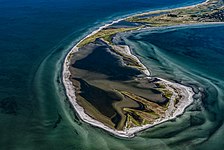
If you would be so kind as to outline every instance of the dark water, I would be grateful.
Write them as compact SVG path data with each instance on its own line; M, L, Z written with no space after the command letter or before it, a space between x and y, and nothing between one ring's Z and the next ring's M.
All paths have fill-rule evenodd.
M77 60L72 66L79 69L82 69L97 73L103 74L108 76L108 79L113 80L122 81L129 80L134 76L140 75L142 73L136 69L125 67L123 67L121 62L117 55L111 54L110 49L106 46L98 46L92 50L94 51L85 58L80 60Z
M141 0L116 0L112 1L104 0L78 0L74 1L70 0L50 0L46 1L42 0L23 0L19 1L11 0L0 0L0 95L0 149L87 149L133 149L166 148L179 146L182 147L189 146L189 143L195 143L186 135L186 131L182 133L179 144L176 140L176 134L187 126L189 123L179 125L178 123L183 123L182 119L178 120L174 123L168 123L153 129L149 130L149 136L140 135L134 139L128 140L122 140L114 137L99 129L96 129L86 124L79 121L69 104L65 96L63 87L60 78L62 61L69 49L74 44L87 33L109 21L131 13L164 7L172 7L200 2L201 0L196 1L190 0L155 0L151 1ZM214 109L206 127L194 130L199 130L201 134L197 134L195 141L202 139L212 134L208 144L213 143L214 146L220 146L223 142L217 138L222 136L223 126L218 122L222 122L222 116L217 117L217 112L222 108L221 101L217 104L216 99L214 99L209 109ZM212 96L217 96L222 91L212 87L208 89L214 91ZM193 119L202 124L204 119L199 116ZM166 132L158 136L160 127L160 132L170 129L170 135ZM214 82L212 86L218 86L219 82ZM211 130L206 129L208 126L211 126ZM189 117L188 112L185 117Z
M223 137L224 127L223 123L224 119L224 77L223 79L224 71L224 47L223 49L224 41L224 25L197 25L195 26L190 26L150 31L146 31L139 33L134 33L128 36L126 35L124 39L133 49L134 51L151 70L153 75L159 76L176 82L180 82L186 85L193 87L196 93L193 105L188 108L184 115L180 117L173 122L169 122L143 133L144 137L159 138L163 138L164 142L172 147L187 147L191 149L222 149L224 142L220 141Z
M191 71L205 74L222 80L224 75L224 52L223 48L224 40L223 32L224 34L223 26L211 26L207 25L209 26L204 26L186 29L179 29L172 31L174 29L167 30L163 30L161 35L159 32L150 34L150 36L146 35L148 34L142 36L140 40L144 42L148 42L162 49L165 54L169 56L178 60L185 68L190 66Z

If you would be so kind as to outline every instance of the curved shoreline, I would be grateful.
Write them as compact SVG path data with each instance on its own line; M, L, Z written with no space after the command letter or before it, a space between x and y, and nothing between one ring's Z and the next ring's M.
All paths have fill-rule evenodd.
M132 137L138 132L162 123L175 118L180 115L184 113L185 109L193 102L193 97L194 93L192 89L192 88L176 83L173 83L164 79L159 78L157 78L161 80L160 82L164 83L168 87L172 86L181 89L181 91L185 96L185 97L175 110L172 114L174 115L170 116L167 114L164 118L157 119L153 124L149 124L137 127L133 127L129 129L125 129L124 131L120 131L113 129L94 119L85 113L84 108L79 105L76 100L76 97L74 88L72 83L69 79L69 78L71 74L69 70L70 62L70 58L69 60L70 55L78 51L79 48L77 47L82 41L91 36L95 34L101 30L109 26L131 17L135 16L137 15L132 15L134 16L131 16L113 21L112 23L106 24L88 35L77 43L66 56L65 59L63 66L63 70L62 74L63 82L64 85L66 90L66 94L76 111L79 116L83 121L92 125L103 129L117 136L122 137ZM195 7L202 4L206 3L210 0L206 0L205 2L190 6L176 8L172 9L167 9L169 10L173 10L178 9ZM139 59L130 52L130 48L128 53L132 58L134 58L138 59L139 63L146 68L140 61ZM144 72L148 77L150 75L149 70L145 69L146 70L148 70ZM146 13L141 13L144 14L148 14ZM156 10L159 11L161 10ZM136 14L139 15L141 14Z

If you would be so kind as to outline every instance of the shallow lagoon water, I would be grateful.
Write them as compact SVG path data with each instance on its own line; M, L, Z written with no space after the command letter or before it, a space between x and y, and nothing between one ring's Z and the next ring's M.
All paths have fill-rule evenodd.
M224 71L223 67L224 61L224 51L223 47L224 41L223 33L224 25L195 25L191 26L185 26L165 29L152 30L123 36L124 41L131 46L134 52L151 71L153 75L158 76L193 87L196 93L195 97L195 101L192 106L189 107L184 115L180 117L173 122L166 123L142 134L146 137L157 138L162 138L172 142L168 144L175 145L188 146L192 149L221 149L221 147L224 143L219 139L222 139L223 125L224 97L223 75ZM161 127L161 130L156 130Z
M189 127L189 112L174 122L169 122L151 129L133 139L121 139L114 137L103 131L81 122L74 113L73 110L65 96L63 86L60 80L61 67L63 59L69 49L74 44L87 33L109 21L121 16L150 9L196 3L202 1L185 0L165 1L126 0L122 1L109 1L103 0L91 1L87 0L73 1L29 1L2 0L0 3L0 33L0 92L1 96L0 101L0 134L1 132L0 145L0 149L142 149L151 148L156 149L183 148L204 139L203 137L209 133L215 133L203 146L217 146L216 149L223 144L217 137L222 137L223 125L216 121L208 122L208 126L213 126L213 122L219 130L208 130L204 127L200 130L202 134L198 134L194 140L186 134L185 129ZM222 107L217 105L215 99L211 108L218 109ZM200 124L203 120L192 118ZM217 92L213 87L214 96ZM210 119L217 120L213 115ZM125 5L128 1L129 5Z

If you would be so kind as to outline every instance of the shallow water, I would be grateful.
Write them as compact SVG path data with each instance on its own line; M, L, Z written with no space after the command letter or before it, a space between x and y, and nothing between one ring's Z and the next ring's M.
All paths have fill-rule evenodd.
M202 115L196 111L193 116L197 117L189 117L190 111L174 122L169 122L151 129L133 139L121 139L114 137L103 131L81 122L74 113L65 95L63 87L60 78L63 59L71 47L73 45L86 34L107 22L121 16L150 9L175 6L198 2L202 1L184 0L166 1L124 0L120 1L96 0L95 1L85 0L69 1L71 0L48 1L36 0L38 1L24 0L20 1L10 0L1 0L0 5L0 93L0 149L107 149L167 149L175 147L182 148L204 140L204 137L212 136L203 146L222 146L223 142L221 141L223 131L221 111L222 107L222 101L208 101L207 99L203 105L207 106L211 113L205 110ZM213 91L211 95L206 95L208 98L217 96L222 90L218 87L221 81L199 78L203 81L206 81L205 87L209 90ZM204 124L200 127L190 128L190 124ZM194 130L199 131L189 135L188 134ZM196 84L202 86L199 81L195 80ZM155 70L155 74L159 74L159 70ZM193 119L193 123L189 121Z
M122 65L119 58L117 58L118 56L111 54L108 47L106 46L99 46L95 48L94 48L92 53L85 58L76 61L72 66L76 68L81 69L87 70L92 72L97 73L103 74L107 76L109 80L116 80L121 81L130 80L130 77L138 75L142 73L136 69L129 68L127 67L122 67Z
M224 143L219 140L223 138L222 131L223 133L224 92L224 85L223 87L224 80L223 76L224 72L223 63L224 65L224 50L223 46L224 42L224 25L197 25L195 26L189 26L141 32L142 33L134 33L129 35L125 35L123 39L129 44L142 61L151 71L153 75L161 77L193 87L196 93L194 103L187 110L184 115L175 120L175 121L163 124L142 134L144 137L153 138L163 138L167 145L174 146L184 146L199 149L221 149Z

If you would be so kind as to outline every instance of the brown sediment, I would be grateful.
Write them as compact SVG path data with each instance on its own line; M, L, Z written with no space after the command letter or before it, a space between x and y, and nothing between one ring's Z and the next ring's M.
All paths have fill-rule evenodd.
M128 57L130 62L139 64L140 67L145 67L135 57L131 57L131 53L125 50L119 54L113 50L117 47L108 46L104 41L99 39L94 43L88 44L82 49L74 54L69 69L71 73L70 79L72 82L76 92L76 99L79 105L84 108L85 113L94 119L101 122L110 128L123 131L129 127L143 126L144 125L153 122L159 118L163 118L167 109L169 104L169 100L173 94L163 83L158 83L158 80L148 78L142 71L138 72L136 68L128 65L123 61L123 58ZM109 74L106 72L110 72L110 68L102 68L107 70L106 71L101 69L105 62L97 59L102 55L107 58L107 60L115 64L112 65L113 71L120 70L120 72ZM126 76L127 73L128 78L120 80L120 76ZM131 74L129 74L123 70L128 69ZM120 51L121 51L123 47L119 47ZM117 77L117 73L122 75Z
M155 113L161 116L162 112L162 107L155 103L160 103L166 100L162 92L156 89L156 85L148 79L147 79L145 75L140 72L136 72L138 74L130 76L127 80L111 79L108 78L114 78L109 75L101 72L102 71L97 71L98 66L92 66L97 68L94 70L88 70L88 68L82 68L82 63L77 69L76 63L90 57L96 57L98 56L90 56L96 53L93 49L101 48L101 47L108 51L107 55L115 56L117 63L115 66L115 72L116 67L127 68L132 69L135 73L136 68L133 68L122 64L122 56L117 54L113 51L112 47L105 48L105 43L99 40L98 42L87 45L84 49L76 53L72 58L72 63L69 69L71 73L70 79L72 82L76 92L76 98L79 105L85 108L85 113L97 120L112 128L119 130L124 130L127 123L127 115L125 109L131 108L134 113L134 110L139 111L138 113L144 115L146 113L139 110L144 109L149 110L155 111ZM124 57L128 57L131 59L129 61L140 63L139 62L127 55ZM90 63L97 63L95 65L99 65L97 58L94 58L95 61ZM129 95L123 93L119 91L128 91ZM133 98L133 95L137 95L142 97L137 97ZM140 105L145 106L144 108L140 108ZM130 116L134 115L133 113L128 115ZM152 98L152 102L148 101ZM140 125L144 122L141 122ZM147 120L143 121L146 122Z
M142 18L141 17L150 13L141 15L141 16L130 17L125 21L136 22L144 22L145 24L138 27L130 28L112 28L108 25L88 36L83 40L67 55L64 67L63 81L65 85L68 96L81 118L85 121L93 125L100 127L117 135L127 137L133 136L133 134L139 131L165 121L175 117L183 113L184 109L193 102L193 92L191 88L176 83L172 83L163 79L155 80L149 77L149 70L139 61L137 57L132 55L129 48L127 46L114 44L112 40L112 36L118 33L136 30L150 26L158 27L182 24L191 24L195 23L217 21L214 14L220 11L224 7L220 7L221 0L210 0L205 3L192 7L188 7L177 9L168 10L158 15ZM110 56L107 60L98 54L96 58L90 60L89 64L78 63L96 52L96 48L103 48ZM101 59L105 60L104 62L114 63L117 65L101 68L104 64L99 60ZM207 17L191 15L196 12L203 10L202 15L206 15ZM110 57L114 58L110 62ZM105 70L109 69L109 73ZM217 7L213 4L218 4ZM114 69L112 72L111 67ZM152 12L156 14L158 12ZM201 20L197 18L202 18Z

